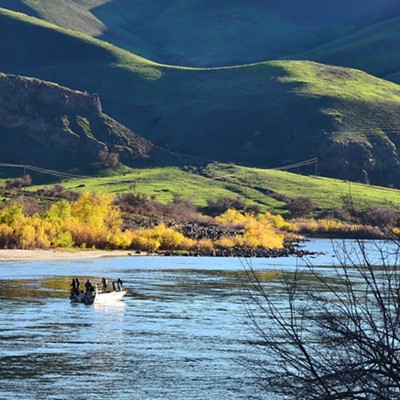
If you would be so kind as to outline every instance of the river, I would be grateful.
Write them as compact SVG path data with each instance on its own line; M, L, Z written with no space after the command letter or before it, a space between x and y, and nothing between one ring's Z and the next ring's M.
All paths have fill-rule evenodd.
M0 399L68 399L72 400L97 399L133 400L137 399L188 400L201 399L228 400L249 399L255 392L254 378L240 362L244 356L251 357L253 349L246 343L251 334L246 324L246 313L243 303L244 260L228 258L152 257L136 257L51 261L0 261ZM94 305L70 304L67 294L72 277L79 277L82 285L87 277L96 283L103 277L110 279L121 278L128 293L124 300L111 305ZM252 259L251 266L258 271L295 268L304 262L294 257L272 259ZM328 268L335 262L329 239L307 242L306 249L326 253L311 259L313 263Z

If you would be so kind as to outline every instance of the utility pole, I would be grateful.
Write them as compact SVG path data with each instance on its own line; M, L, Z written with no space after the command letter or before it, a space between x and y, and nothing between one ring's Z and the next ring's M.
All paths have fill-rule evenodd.
M245 173L245 186L244 190L245 200L245 205L247 202L247 170Z
M315 176L318 176L318 158L315 158Z

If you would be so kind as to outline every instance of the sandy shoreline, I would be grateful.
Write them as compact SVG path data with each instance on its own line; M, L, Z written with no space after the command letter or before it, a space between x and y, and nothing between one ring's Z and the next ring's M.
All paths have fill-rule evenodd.
M50 260L75 259L109 257L122 257L140 255L132 251L117 250L113 251L99 250L73 250L69 251L61 250L17 250L13 249L11 250L0 250L0 261L27 260Z

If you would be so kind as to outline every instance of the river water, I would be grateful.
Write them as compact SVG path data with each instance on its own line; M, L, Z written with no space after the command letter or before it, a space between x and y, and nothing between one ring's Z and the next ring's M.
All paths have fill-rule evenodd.
M246 312L243 303L243 283L246 261L231 258L148 257L133 257L54 261L0 262L0 399L118 399L140 399L187 400L202 399L223 400L247 399L256 394L254 378L240 362L244 357L252 357L253 349L246 343L252 334L246 324ZM121 278L128 293L122 302L106 305L69 304L68 295L69 286L73 277L79 277L82 285L88 277L94 284L106 276L109 280ZM252 259L251 266L260 272L283 269L289 270L301 265L302 261L293 257L273 259ZM335 262L329 240L317 240L307 244L308 249L327 253L313 258L313 263L327 267Z

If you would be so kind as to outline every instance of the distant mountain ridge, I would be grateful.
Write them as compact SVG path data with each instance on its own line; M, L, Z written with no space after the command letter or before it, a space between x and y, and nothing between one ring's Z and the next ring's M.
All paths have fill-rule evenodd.
M62 27L75 30L102 39L147 58L165 64L206 67L237 65L280 59L302 59L361 69L377 76L398 81L397 74L400 70L399 52L400 26L395 20L400 17L400 3L396 0L327 0L288 0L284 1L240 0L221 1L205 0L155 0L151 1L107 0L0 0L0 6L41 18Z

